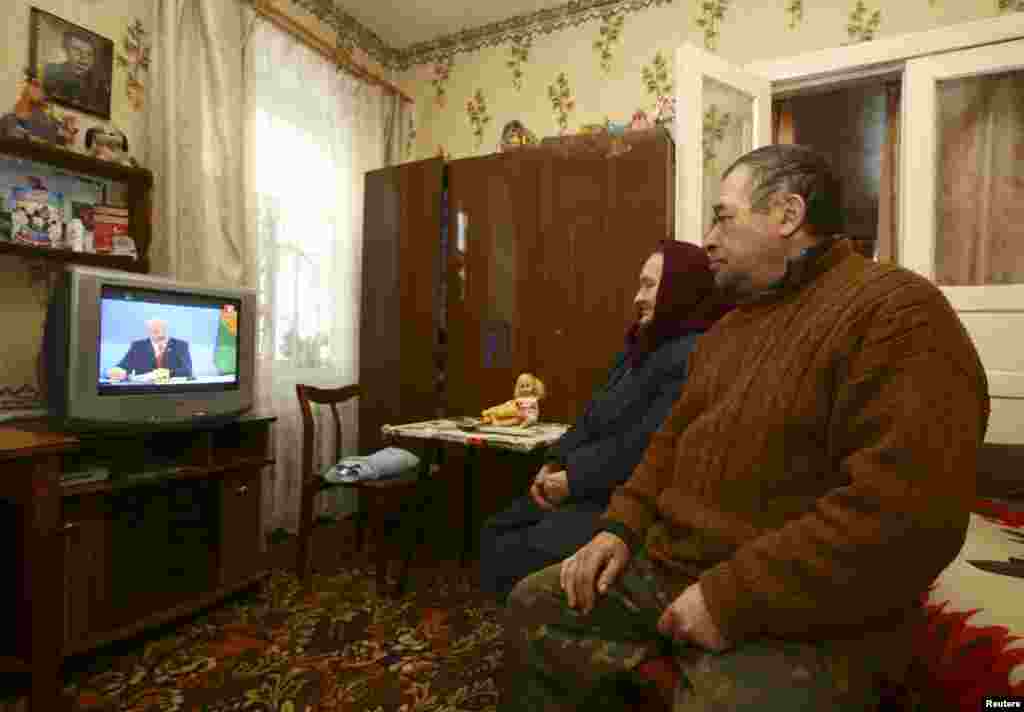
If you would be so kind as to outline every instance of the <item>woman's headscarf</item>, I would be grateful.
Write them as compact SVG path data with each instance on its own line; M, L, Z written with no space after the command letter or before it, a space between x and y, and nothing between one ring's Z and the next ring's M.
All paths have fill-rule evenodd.
M663 255L663 270L656 298L653 318L644 328L636 321L626 335L626 359L633 368L642 364L648 355L664 343L693 331L705 331L734 306L724 301L716 289L709 259L704 250L693 244L670 239L662 241L656 251Z

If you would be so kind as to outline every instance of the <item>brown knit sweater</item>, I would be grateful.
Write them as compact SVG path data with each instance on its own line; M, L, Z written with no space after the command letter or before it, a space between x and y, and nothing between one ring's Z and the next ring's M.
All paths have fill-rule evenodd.
M781 288L731 312L701 338L690 360L687 386L629 480L615 490L606 515L608 529L624 535L632 550L645 541L648 555L698 579L709 611L724 636L734 643L749 637L844 638L866 631L885 630L904 615L962 547L976 484L977 453L987 427L989 404L987 380L972 342L947 300L932 283L904 268L872 263L854 252L847 240L839 240L816 257L794 262Z

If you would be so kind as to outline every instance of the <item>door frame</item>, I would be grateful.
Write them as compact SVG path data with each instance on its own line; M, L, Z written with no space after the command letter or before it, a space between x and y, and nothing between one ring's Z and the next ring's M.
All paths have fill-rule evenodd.
M702 97L705 80L713 80L751 99L751 124L745 127L745 144L757 147L771 142L771 117L772 85L764 77L737 67L719 56L686 42L676 49L676 97ZM704 106L699 102L677 100L674 120L676 141L676 167L675 176L676 194L675 231L676 239L698 245L702 244L704 224L703 216L705 175L703 141L686 138L703 136Z
M754 148L770 141L761 138L765 102L798 93L826 90L882 77L903 79L907 62L913 59L1016 40L1024 38L1024 13L1017 12L914 33L909 33L851 45L827 48L788 57L751 62L739 67L714 54L684 43L676 49L677 83L677 104L675 122L677 147L676 194L676 239L701 244L699 212L702 175L700 141L687 141L686 136L701 136L700 112L678 97L700 97L703 78L709 75L754 97ZM906 219L905 180L900 180L898 202L899 254L903 254ZM901 125L905 124L907 104L904 100L901 107ZM907 163L901 154L901 179Z
M1024 38L1024 13L1016 12L985 19L956 24L931 30L892 36L846 46L833 47L783 58L751 62L740 67L743 71L762 76L772 82L772 93L775 97L819 86L839 83L902 71L905 62L914 58Z

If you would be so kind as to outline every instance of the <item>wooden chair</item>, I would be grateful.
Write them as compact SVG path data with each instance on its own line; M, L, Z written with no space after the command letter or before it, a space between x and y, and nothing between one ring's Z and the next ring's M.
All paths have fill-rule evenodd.
M364 518L374 540L377 589L383 595L386 591L386 577L390 544L387 517L413 506L412 518L415 522L415 539L410 535L412 522L406 516L395 529L406 535L401 568L395 593L399 595L404 591L410 562L417 540L422 540L424 532L423 509L423 474L414 472L392 479L351 483L333 483L325 481L319 472L314 471L315 427L311 403L329 405L333 417L335 444L334 463L341 459L342 430L337 405L360 395L360 386L352 385L336 388L319 388L297 383L296 391L301 411L303 427L301 464L302 486L298 548L297 574L303 585L307 585L311 571L311 541L314 524L314 501L317 494L326 489L343 486L359 492L360 513L356 516L357 549L362 551Z

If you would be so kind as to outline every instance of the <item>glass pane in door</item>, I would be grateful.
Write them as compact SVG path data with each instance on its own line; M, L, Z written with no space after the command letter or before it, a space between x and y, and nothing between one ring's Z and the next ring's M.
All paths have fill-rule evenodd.
M1024 71L1017 70L997 74L977 75L938 82L936 98L937 118L937 137L935 274L939 285L950 286L1024 284L1024 242L1020 238L1024 217Z
M753 149L754 100L750 95L705 75L703 80L702 101L703 132L702 139L703 165L702 224L706 229L711 226L712 206L717 201L722 174L737 158Z

